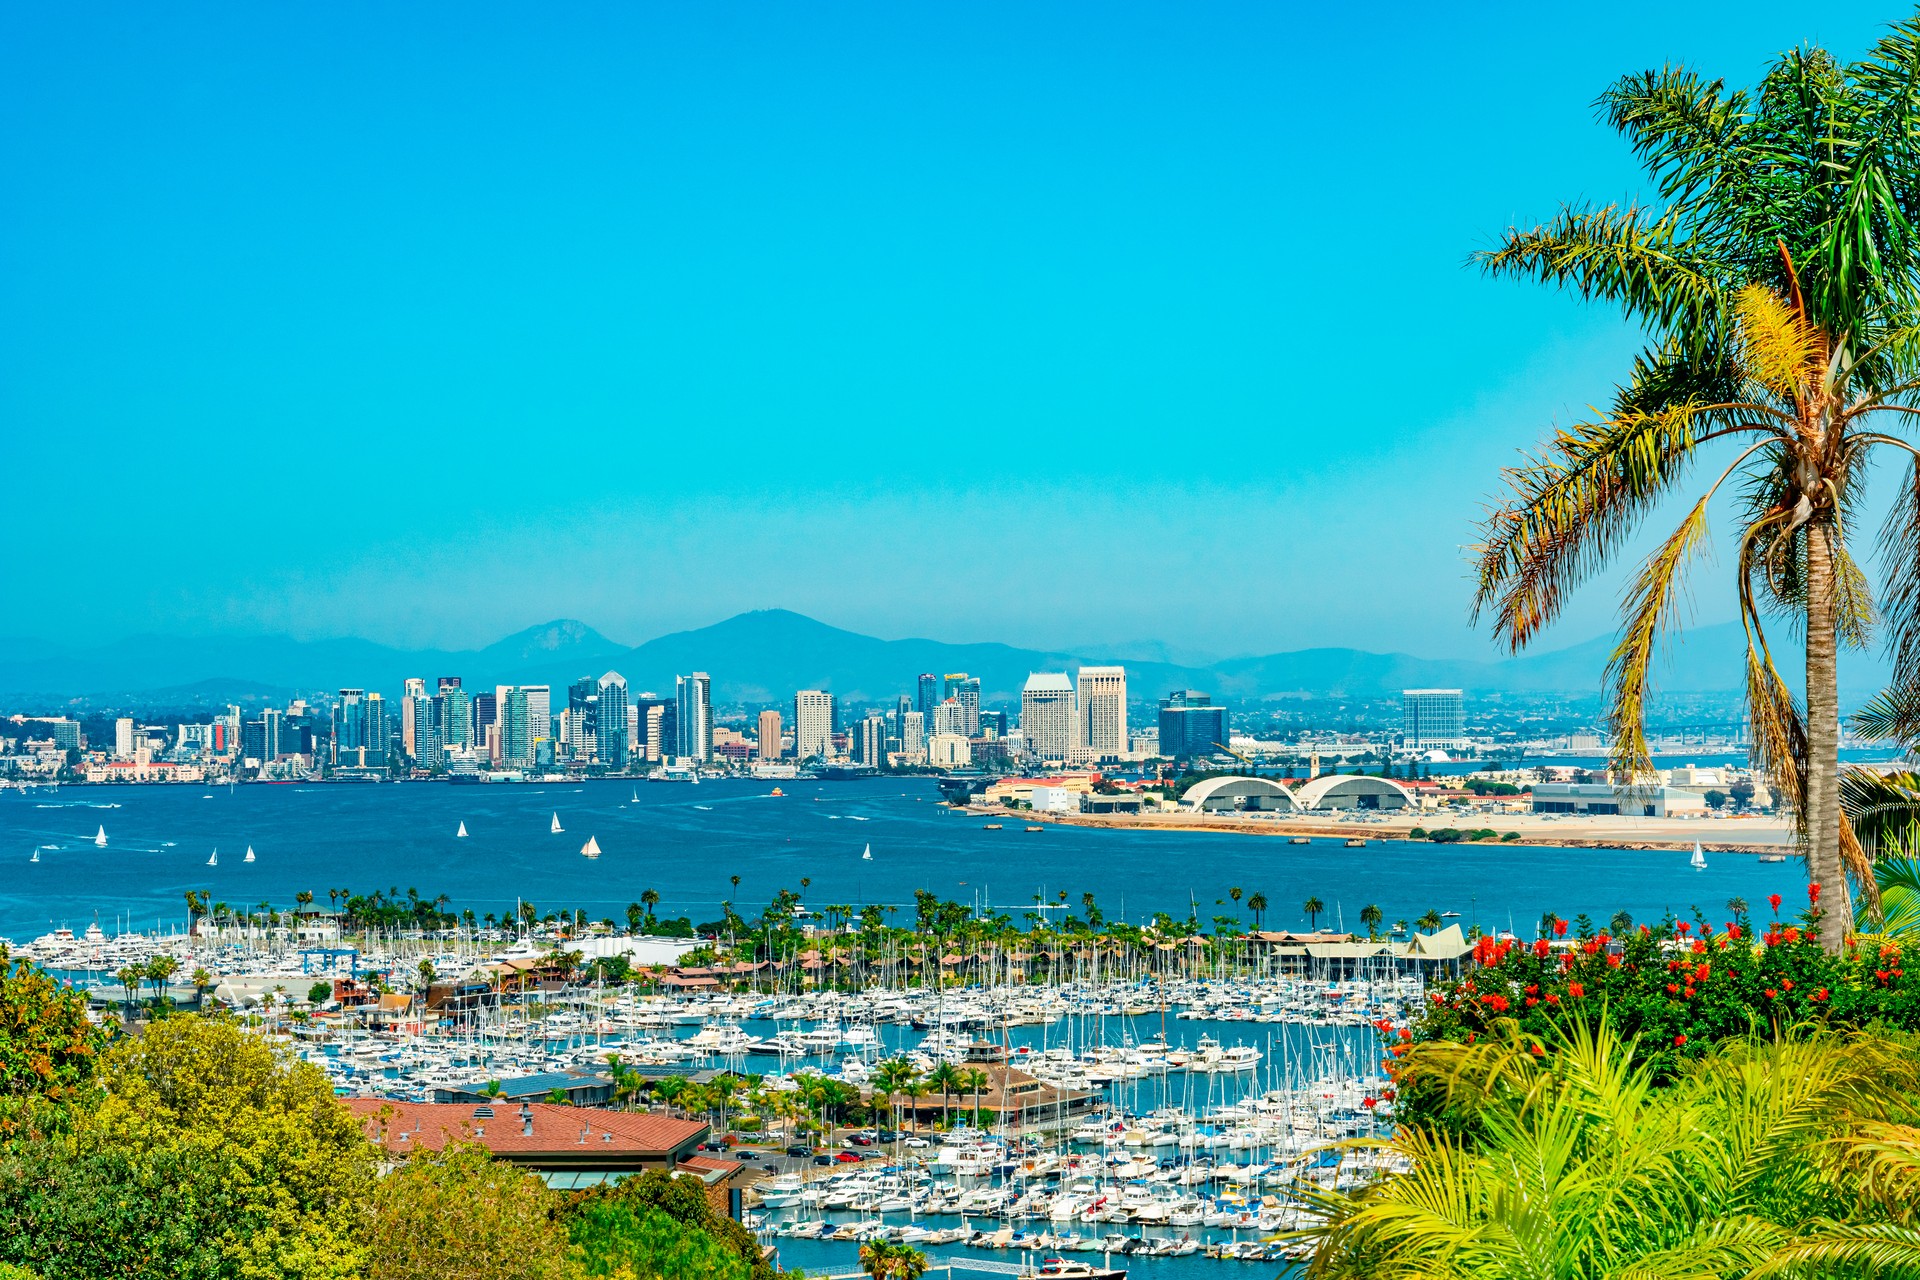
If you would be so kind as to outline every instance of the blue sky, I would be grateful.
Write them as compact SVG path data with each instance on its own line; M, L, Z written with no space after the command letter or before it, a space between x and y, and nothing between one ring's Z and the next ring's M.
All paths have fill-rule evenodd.
M11 6L0 26L0 452L13 534L0 579L15 634L274 631L473 646L547 617L576 616L629 643L754 607L788 607L871 634L1055 645L1152 639L1216 654L1342 644L1444 656L1488 650L1466 623L1465 542L1499 465L1606 393L1634 346L1618 319L1538 289L1483 281L1463 260L1506 225L1550 215L1560 200L1631 195L1638 174L1590 102L1617 74L1679 60L1746 82L1772 51L1806 40L1856 55L1898 7L1628 3L1593 12L1530 6L1018 5L403 6ZM1547 643L1575 643L1609 628L1618 575L1589 592ZM1732 616L1724 574L1699 579L1699 617Z

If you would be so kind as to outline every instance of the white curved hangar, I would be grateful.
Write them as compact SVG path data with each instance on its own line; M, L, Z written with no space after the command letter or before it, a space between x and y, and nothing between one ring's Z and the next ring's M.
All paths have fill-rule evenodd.
M1395 780L1361 775L1325 774L1305 782L1291 798L1302 810L1361 809L1399 809L1413 804L1413 796Z
M1182 802L1188 809L1208 811L1226 810L1296 812L1300 809L1293 794L1283 785L1267 778L1236 776L1220 776L1202 781L1189 788L1182 796Z

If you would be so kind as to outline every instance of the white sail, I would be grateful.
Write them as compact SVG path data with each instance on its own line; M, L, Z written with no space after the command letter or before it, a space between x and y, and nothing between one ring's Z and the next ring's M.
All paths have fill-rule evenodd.
M553 813L550 829L551 833L561 833L564 829L556 812Z
M104 847L108 844L107 836L104 830L104 826L101 824L94 840L95 846Z
M249 845L244 856L243 861L247 863L251 863L255 861L255 855L251 846Z
M1705 869L1707 864L1701 844L1696 841L1690 864L1693 868Z
M865 847L862 856L864 860L871 860L871 846L869 842Z
M456 838L468 838L468 833L462 820L456 833Z
M595 838L591 836L581 850L582 855L588 858L598 858L600 854L600 849Z
M638 801L637 788L634 788L632 793L631 802L637 804Z
M212 866L217 866L217 848L215 848L210 855L207 865Z
M37 864L40 860L40 852L37 848L33 853L29 861Z

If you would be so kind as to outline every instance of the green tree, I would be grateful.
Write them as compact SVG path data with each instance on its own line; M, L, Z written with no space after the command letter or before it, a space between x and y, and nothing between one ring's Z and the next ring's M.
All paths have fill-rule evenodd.
M1263 916L1268 906L1268 899L1262 892L1256 891L1247 898L1247 906L1254 916L1254 928L1256 932L1260 930Z
M906 1245L874 1240L862 1245L859 1254L862 1269L876 1280L919 1280L929 1266L925 1253Z
M1359 918L1362 924L1367 930L1370 939L1376 936L1378 929L1384 918L1383 912L1379 906L1374 904L1368 904L1362 908Z
M180 965L176 958L161 953L149 959L144 967L146 979L154 985L156 1000L164 997L166 986Z
M1302 908L1303 913L1308 915L1310 920L1310 930L1317 929L1317 916L1326 910L1324 903L1316 896L1307 898Z
M1431 932L1437 932L1443 925L1443 918L1437 910L1430 909L1417 919L1415 923L1421 929Z
M441 1151L414 1154L394 1173L379 1181L372 1197L372 1220L367 1232L367 1280L446 1280L450 1277L473 1277L488 1280L565 1280L572 1275L569 1232L558 1219L560 1200L538 1177L492 1157L478 1144L454 1144Z
M1639 778L1652 767L1643 722L1656 640L1670 623L1685 570L1706 540L1708 503L1723 482L1739 476L1738 606L1747 637L1747 688L1754 757L1793 808L1813 881L1829 888L1822 942L1837 951L1852 928L1844 873L1871 885L1866 860L1840 813L1836 649L1865 642L1875 594L1850 549L1870 457L1884 448L1915 453L1902 436L1914 387L1913 335L1920 326L1920 237L1909 218L1920 176L1920 100L1910 88L1920 69L1920 23L1894 26L1861 61L1843 65L1822 49L1801 47L1776 58L1756 91L1737 90L1679 66L1625 77L1600 98L1606 117L1639 154L1665 207L1572 207L1533 230L1513 230L1479 259L1492 275L1534 278L1619 307L1651 337L1604 414L1557 435L1540 456L1508 471L1509 494L1483 525L1476 610L1517 651L1555 620L1572 592L1634 538L1643 520L1680 489L1703 447L1717 440L1738 451L1644 566L1626 596L1624 627L1607 669L1615 768ZM1914 455L1910 482L1880 537L1887 580L1879 605L1897 672L1920 672L1920 455ZM1762 623L1766 613L1787 617L1805 639L1805 717L1776 667Z
M62 1104L76 1098L91 1082L105 1047L105 1033L87 1019L87 1001L83 994L61 988L41 969L24 960L11 960L5 945L0 945L0 1108L9 1100L38 1095ZM9 1128L6 1110L0 1109L0 1135Z
M696 1178L655 1170L579 1194L571 1203L565 1218L585 1275L657 1280L678 1280L682 1277L713 1275L723 1280L775 1280L776 1272L752 1232L710 1206L704 1185Z
M307 994L308 1002L315 1005L323 1004L331 999L333 990L331 983L319 980L311 985Z

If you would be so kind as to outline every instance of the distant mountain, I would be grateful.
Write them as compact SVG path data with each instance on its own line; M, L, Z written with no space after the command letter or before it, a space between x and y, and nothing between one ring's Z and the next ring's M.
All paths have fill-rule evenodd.
M556 619L475 651L403 650L358 639L301 641L286 637L137 637L90 649L27 638L0 638L0 696L152 696L160 690L217 698L223 688L256 696L263 688L311 692L356 685L397 695L405 678L458 674L473 689L500 683L550 683L558 696L571 680L617 669L636 691L670 692L677 674L709 671L718 702L779 702L801 688L826 688L851 701L882 701L913 689L919 673L966 672L981 679L985 702L1014 702L1029 672L1123 661L1135 696L1151 699L1188 686L1231 700L1294 695L1390 696L1405 687L1459 687L1476 693L1595 693L1614 643L1605 637L1556 651L1503 660L1444 660L1343 648L1316 648L1197 664L1169 660L1180 651L1135 644L1055 653L992 643L953 644L927 639L884 640L844 630L784 609L743 613L707 627L664 635L633 648L619 645L579 621ZM1732 691L1741 687L1744 640L1738 623L1689 629L1658 668L1658 689L1671 693ZM1856 697L1886 683L1888 669L1876 658L1853 655L1842 665L1844 692ZM1790 678L1798 659L1789 643L1777 654ZM1156 651L1167 659L1139 660Z

